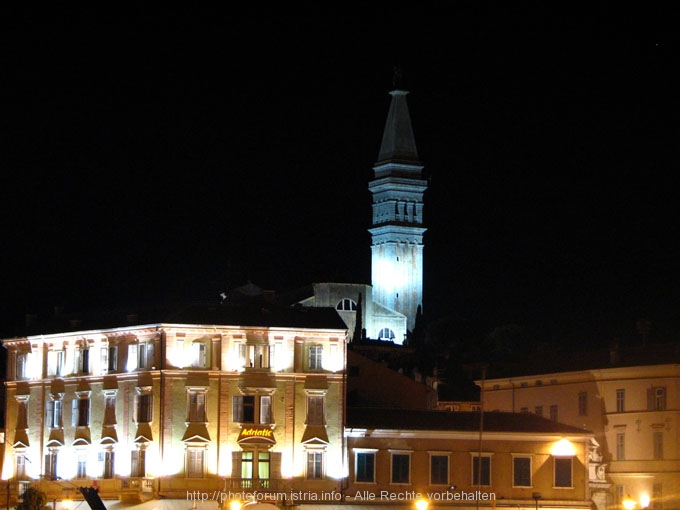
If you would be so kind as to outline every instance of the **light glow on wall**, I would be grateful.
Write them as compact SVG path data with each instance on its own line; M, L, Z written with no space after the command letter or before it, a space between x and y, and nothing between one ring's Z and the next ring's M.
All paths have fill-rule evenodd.
M572 442L566 439L561 439L554 444L551 449L551 453L553 456L566 457L572 456L576 455L576 451L575 447Z
M337 372L342 370L344 365L343 351L338 344L338 342L332 342L329 346L328 350L328 354L324 353L322 364L324 369L333 372Z

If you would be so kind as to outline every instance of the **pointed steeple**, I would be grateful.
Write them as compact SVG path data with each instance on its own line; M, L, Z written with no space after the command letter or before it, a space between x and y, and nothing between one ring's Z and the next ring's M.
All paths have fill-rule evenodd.
M392 99L386 122L379 154L377 164L389 162L419 163L416 145L406 98L408 91L397 89L390 92Z

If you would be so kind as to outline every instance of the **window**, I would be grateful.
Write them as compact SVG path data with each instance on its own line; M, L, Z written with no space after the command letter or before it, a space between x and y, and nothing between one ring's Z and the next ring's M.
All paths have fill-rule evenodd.
M616 456L617 460L625 460L625 433L616 433Z
M357 452L356 455L355 476L356 482L369 483L374 483L375 479L375 452Z
M307 451L307 471L306 475L307 479L319 480L323 478L323 458L324 456L322 451Z
M625 491L624 493L625 488L624 485L618 484L615 487L615 503L618 505L622 505L623 501L625 497Z
M378 338L380 340L392 341L395 339L395 335L394 331L389 328L384 328L379 331Z
M491 485L491 457L487 455L488 456L473 456L472 461L472 468L473 472L472 475L473 485L481 485L486 486Z
M543 406L536 406L535 409L535 414L538 416L542 417L543 415Z
M131 477L146 477L146 450L140 450L131 451Z
M531 474L531 457L527 456L513 456L513 487L532 487Z
M202 447L188 447L186 453L186 478L202 478L204 475L204 465L205 449Z
M253 452L248 451L244 451L241 455L241 478L246 479L253 479Z
M616 411L620 413L625 412L625 389L617 389L616 392Z
M259 424L268 424L272 423L271 408L271 404L272 400L270 395L264 395L259 398L260 403L259 414Z
M51 400L46 402L46 426L50 428L59 428L63 427L62 416L63 402L60 400Z
M307 416L306 425L324 425L325 423L324 409L325 397L322 395L307 395Z
M661 411L666 410L666 387L654 387L648 390L648 410L657 411Z
M578 415L581 416L587 416L587 392L579 392L578 395Z
M201 390L189 390L188 395L188 415L187 422L206 422L205 398L206 396L205 391Z
M87 477L87 453L81 451L77 453L76 477L77 479L82 479Z
M128 347L128 356L126 366L127 371L132 371L137 369L138 365L138 344L129 344Z
M58 477L57 467L58 465L58 449L50 449L48 453L45 456L45 478L49 480L56 480Z
M257 468L258 474L258 478L261 480L268 480L270 477L270 453L266 452L260 451L257 456L258 460L258 464Z
M193 355L192 363L192 367L199 368L206 368L206 346L205 342L201 341L199 342L194 342L192 345L192 357Z
M653 431L653 458L656 460L663 460L663 431Z
M652 498L652 502L653 510L663 510L663 483L654 483L653 485Z
M391 483L397 483L406 484L410 482L410 454L406 453L393 453L391 456Z
M153 421L153 394L149 393L141 393L137 395L136 416L136 421L139 423L149 423Z
M85 344L76 349L74 357L74 373L79 374L89 374L89 359L90 351L87 345Z
M309 370L322 370L322 354L323 350L322 346L315 345L317 346L309 346Z
M115 452L111 450L106 450L108 451L103 452L103 463L102 478L109 479L114 478L114 470Z
M557 488L572 488L572 458L568 457L554 457L554 486Z
M342 299L336 306L336 309L340 311L356 311L357 309L357 303L351 299L345 298L346 299Z
M238 423L255 423L255 397L252 395L246 395L244 396L234 396L232 400L232 421Z
M17 353L16 358L16 379L20 380L27 379L29 374L28 375L29 353Z
M57 350L48 352L47 369L47 375L59 377L63 375L64 354L63 350Z
M85 427L89 426L90 412L90 401L89 396L79 396L72 401L72 426L76 427Z
M431 454L430 457L430 485L448 485L449 481L449 477L448 473L449 467L449 455Z
M16 467L15 471L16 475L15 475L17 480L26 480L26 463L25 465L26 458L24 453L16 453Z
M521 413L528 414L529 412L529 408L527 407L521 407L520 410Z
M549 410L550 414L550 420L555 421L559 420L558 419L558 406L556 405L551 405Z

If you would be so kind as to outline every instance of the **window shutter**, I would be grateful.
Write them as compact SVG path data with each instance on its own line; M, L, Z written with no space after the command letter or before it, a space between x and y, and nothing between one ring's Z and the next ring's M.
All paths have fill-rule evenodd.
M240 479L241 477L241 451L232 451L232 473L230 477Z
M281 473L282 452L270 452L270 478L275 479L282 479Z
M647 407L650 411L654 410L655 406L654 397L654 393L653 389L648 389L647 392Z

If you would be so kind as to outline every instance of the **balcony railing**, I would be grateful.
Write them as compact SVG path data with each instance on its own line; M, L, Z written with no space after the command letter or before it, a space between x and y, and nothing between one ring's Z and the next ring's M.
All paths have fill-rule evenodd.
M241 478L227 478L225 481L225 490L269 492L278 492L286 490L286 480L280 479L263 479Z

